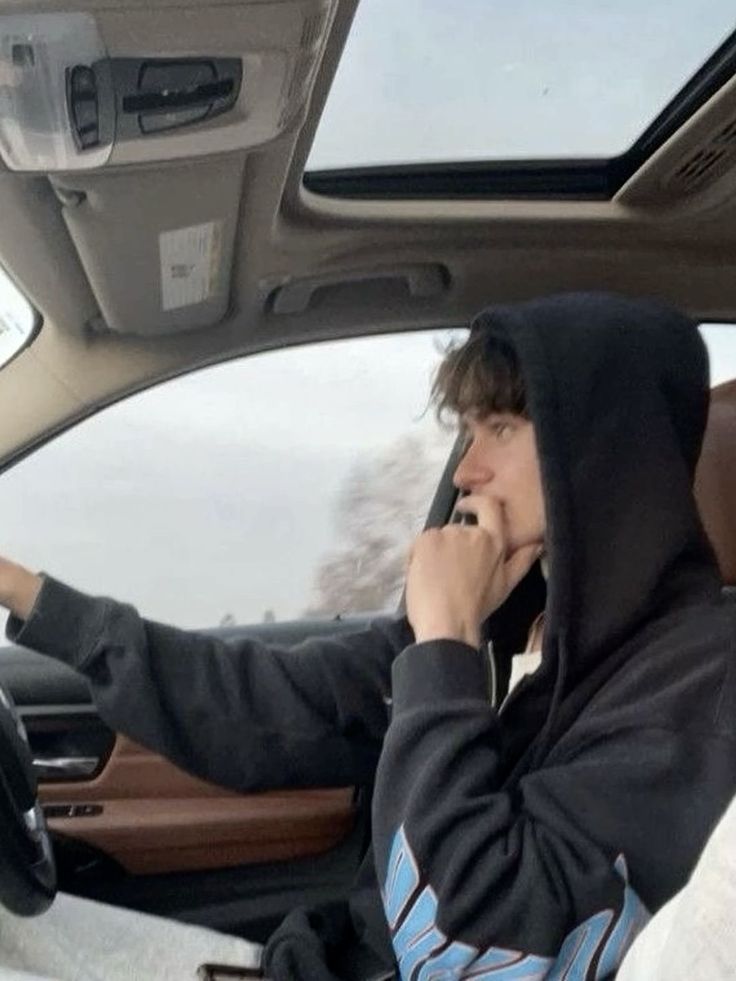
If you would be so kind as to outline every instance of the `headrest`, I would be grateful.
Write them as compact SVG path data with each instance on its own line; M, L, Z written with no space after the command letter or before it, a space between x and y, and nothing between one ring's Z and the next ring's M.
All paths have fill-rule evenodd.
M701 454L696 473L695 493L703 523L714 548L725 584L732 586L736 585L736 380L716 386L712 391L708 421Z

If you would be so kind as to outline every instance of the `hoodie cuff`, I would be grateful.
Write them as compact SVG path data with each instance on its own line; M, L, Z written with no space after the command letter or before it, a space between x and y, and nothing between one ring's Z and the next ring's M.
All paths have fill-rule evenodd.
M481 699L486 700L489 684L489 672L487 658L477 649L462 642L451 640L436 640L413 645L405 649L394 662L392 669L392 693L394 714L400 712L453 700Z
M44 575L41 589L31 612L25 621L11 614L6 623L6 636L11 642L31 649L79 668L90 655L101 633L107 606L105 601L91 597Z

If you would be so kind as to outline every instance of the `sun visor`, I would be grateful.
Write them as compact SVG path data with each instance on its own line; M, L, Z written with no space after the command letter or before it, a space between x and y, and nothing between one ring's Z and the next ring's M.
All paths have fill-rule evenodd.
M121 170L115 173L88 174L52 180L65 221L107 328L117 332L150 336L178 332L214 325L226 315L230 302L233 259L246 154L230 154L221 158L160 166L145 172Z
M274 2L222 6L185 3L176 7L116 7L88 13L0 13L0 157L11 171L45 173L66 172L193 157L260 146L278 137L305 109L333 15L332 0L278 0Z

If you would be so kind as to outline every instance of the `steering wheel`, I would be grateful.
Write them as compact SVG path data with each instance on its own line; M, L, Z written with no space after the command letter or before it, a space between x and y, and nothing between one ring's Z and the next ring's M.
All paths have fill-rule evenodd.
M42 808L37 799L37 782L25 727L8 692L0 684L0 824L2 831L0 838L0 903L16 915L31 916L43 912L51 903L56 893L56 870L51 842Z

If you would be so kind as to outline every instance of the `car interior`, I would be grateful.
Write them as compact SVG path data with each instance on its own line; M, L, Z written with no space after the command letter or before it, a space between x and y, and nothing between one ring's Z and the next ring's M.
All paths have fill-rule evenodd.
M725 17L642 127L617 152L546 156L534 147L527 157L488 150L485 158L349 161L349 146L333 138L334 167L312 154L354 40L374 13L390 48L422 43L418 5L409 35L394 36L388 3L378 0L110 0L0 0L0 266L33 308L32 322L16 329L20 340L0 368L0 476L63 432L128 396L207 365L302 344L411 331L465 327L483 306L566 290L612 290L668 300L704 324L736 322L736 34ZM0 683L11 693L27 731L39 796L54 843L59 889L263 941L291 908L343 897L370 839L370 787L330 787L243 795L206 784L105 726L92 705L85 682L71 670L24 649L0 648ZM695 489L703 519L718 558L727 592L736 592L736 382L716 386ZM281 644L354 629L367 618L358 616L211 627L222 636L255 635ZM435 489L427 524L449 521L455 499L451 479L456 446ZM391 98L395 80L376 77L376 89ZM419 107L431 129L433 104Z

